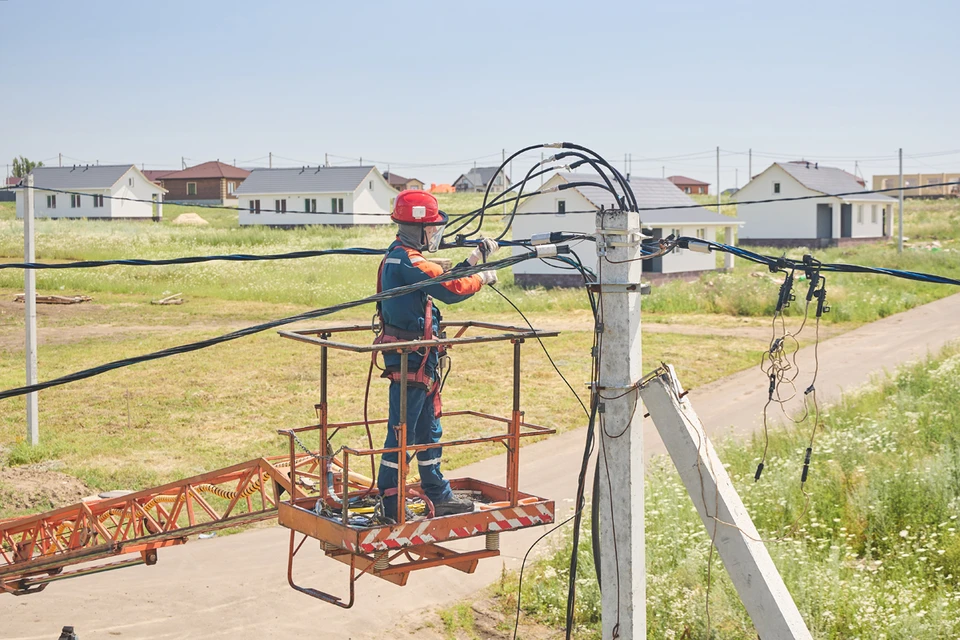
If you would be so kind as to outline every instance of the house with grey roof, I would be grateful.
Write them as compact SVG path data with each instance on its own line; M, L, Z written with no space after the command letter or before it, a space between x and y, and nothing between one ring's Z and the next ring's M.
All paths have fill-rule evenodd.
M852 174L838 168L821 166L816 162L802 161L776 162L755 177L735 194L738 217L746 223L739 236L742 244L765 246L791 246L822 247L878 241L890 235L895 200L885 195L866 192L864 183ZM800 197L804 200L788 200Z
M500 192L504 190L509 183L509 177L503 172L497 173L498 167L475 167L466 173L459 176L452 184L457 192L485 192L489 183L493 180L493 184L490 189L491 192Z
M333 167L319 166L294 168L254 169L235 191L240 206L239 221L241 225L294 226L318 224L357 225L388 224L394 200L398 192L384 178L377 168L372 166L343 166Z
M133 164L125 165L75 165L71 167L36 167L31 173L34 180L34 218L151 219L158 220L162 218L162 201L166 190L151 181ZM16 203L16 216L22 219L24 212L24 189L18 189Z
M532 234L554 231L567 231L594 235L597 231L596 214L602 209L610 209L618 206L612 194L604 187L601 179L594 173L556 173L540 189L540 193L524 200L520 205L512 226L513 238L529 238ZM717 240L733 244L734 230L742 224L738 219L711 211L697 203L667 179L630 176L628 181L641 209L652 208L657 210L641 211L641 226L645 235L660 239L672 235ZM694 279L706 272L732 267L732 260L727 261L713 253L701 253L685 249L677 249L667 255L644 261L642 266L645 280L656 282L677 278ZM580 274L544 261L528 260L512 267L517 286L583 286ZM595 271L597 267L596 252L592 243L581 243L571 248L578 253L584 265ZM557 188L566 183L579 183L561 190ZM522 248L515 248L515 253L522 252ZM583 185L584 181L598 185Z

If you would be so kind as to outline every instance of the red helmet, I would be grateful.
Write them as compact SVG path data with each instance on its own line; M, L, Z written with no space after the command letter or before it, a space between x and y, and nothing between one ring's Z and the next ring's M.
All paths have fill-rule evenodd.
M437 200L431 193L421 190L405 190L398 194L395 200L393 212L391 218L394 222L410 224L433 225L439 225L446 224L448 217L444 212L440 211Z

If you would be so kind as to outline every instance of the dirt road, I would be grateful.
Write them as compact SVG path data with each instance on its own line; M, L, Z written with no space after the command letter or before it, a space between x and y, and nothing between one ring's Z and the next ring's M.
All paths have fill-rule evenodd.
M503 564L514 569L530 543L543 532L539 528L502 536L503 562L485 561L471 577L443 567L412 575L405 589L368 577L358 583L357 605L348 612L316 601L287 588L285 576L287 532L277 526L218 539L195 541L179 548L161 550L159 563L152 567L138 567L51 585L45 592L26 598L0 597L0 637L43 640L55 639L62 625L74 624L81 638L290 638L302 636L328 638L382 638L396 620L410 621L422 608L445 605L469 596L498 578ZM835 402L842 392L869 382L871 377L927 355L960 336L960 295L955 295L851 331L821 343L818 394L825 402ZM754 368L694 390L690 399L710 432L745 434L757 429L766 387L764 376ZM575 494L575 478L585 433L582 429L524 448L521 480L524 490L557 499L558 510L569 511ZM345 568L323 559L315 544L300 560L297 578L301 583L342 594L346 585ZM450 473L503 482L504 459L493 458ZM651 455L664 452L652 424L644 426L646 451ZM812 370L812 347L800 351L801 384L807 383Z

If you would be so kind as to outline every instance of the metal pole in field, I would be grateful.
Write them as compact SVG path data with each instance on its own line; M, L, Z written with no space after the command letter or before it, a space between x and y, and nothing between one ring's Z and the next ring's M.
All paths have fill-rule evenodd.
M716 190L718 213L721 211L721 207L720 170L720 150L719 145L716 149Z
M505 170L501 174L500 178L503 182L503 189L500 190L504 192L508 185L508 181L505 175ZM506 211L506 205L505 200L502 206L502 213L505 217ZM505 163L505 148L502 148L502 163Z
M601 545L602 635L603 639L640 640L646 638L644 522L644 463L642 418L636 386L641 377L641 330L640 310L641 242L639 213L613 210L597 213L599 290L603 300L601 323L600 366L597 392L603 395L597 412L598 463L600 467L599 524Z
M899 211L898 216L899 220L898 253L902 253L903 249L903 219L904 197L903 160L902 147L899 150L899 184L900 188L899 193Z
M24 297L26 340L25 348L26 354L26 385L37 384L36 290L36 270L24 269ZM29 263L35 262L34 223L34 175L28 174L24 179L23 199L24 241L24 260ZM38 392L27 393L26 404L27 440L30 445L35 446L39 444L38 410Z

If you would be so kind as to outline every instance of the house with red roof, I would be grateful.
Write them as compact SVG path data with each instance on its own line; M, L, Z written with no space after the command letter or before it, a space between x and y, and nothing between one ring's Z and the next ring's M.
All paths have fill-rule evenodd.
M217 161L210 161L178 171L169 172L153 179L169 192L165 199L169 202L183 202L201 204L224 204L229 200L236 200L235 192L241 183L250 175L250 171Z
M696 194L707 195L709 191L709 183L704 182L691 178L683 176L670 176L667 179L679 188L684 194Z

